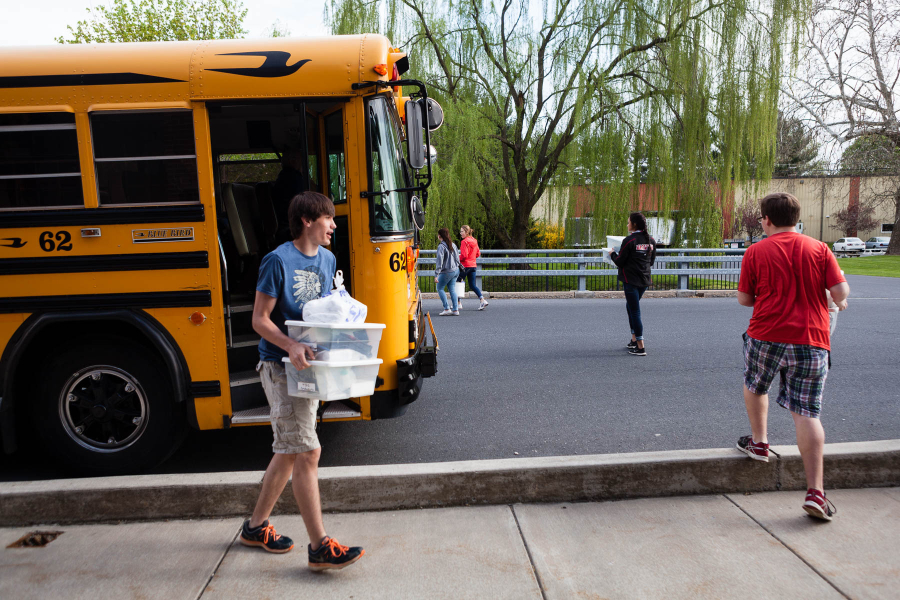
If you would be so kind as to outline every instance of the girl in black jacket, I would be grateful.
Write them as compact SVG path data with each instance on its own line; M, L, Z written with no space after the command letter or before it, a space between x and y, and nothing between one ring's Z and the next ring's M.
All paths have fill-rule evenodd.
M632 337L627 347L630 354L636 356L646 356L646 350L644 345L643 328L639 303L642 296L651 283L651 268L656 256L656 242L646 231L646 219L640 212L630 213L628 224L629 236L622 241L619 253L611 252L610 257L618 268L618 279L623 282L626 306Z

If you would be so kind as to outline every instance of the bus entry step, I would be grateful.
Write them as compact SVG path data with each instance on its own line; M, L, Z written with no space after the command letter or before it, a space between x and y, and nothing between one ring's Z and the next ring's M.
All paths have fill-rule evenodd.
M235 412L232 417L231 424L270 423L269 410L269 406ZM333 401L329 403L322 416L323 421L352 418L362 416L359 411L339 401Z

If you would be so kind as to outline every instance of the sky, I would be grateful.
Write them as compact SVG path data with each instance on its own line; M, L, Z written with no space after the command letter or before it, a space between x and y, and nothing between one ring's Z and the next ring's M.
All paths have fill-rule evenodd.
M3 17L0 21L0 46L25 46L55 44L55 37L68 35L67 25L74 26L77 21L87 19L87 7L107 4L102 0L3 0ZM287 28L292 36L307 36L322 35L326 33L323 17L325 0L245 0L244 5L249 9L244 24L248 37L264 37L277 19L282 29Z

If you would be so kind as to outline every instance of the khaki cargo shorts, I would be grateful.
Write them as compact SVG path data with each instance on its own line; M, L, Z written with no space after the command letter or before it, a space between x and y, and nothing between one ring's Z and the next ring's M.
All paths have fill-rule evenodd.
M270 408L270 417L274 435L273 452L283 454L297 454L313 451L321 446L315 431L316 413L319 406L318 400L288 396L285 370L284 365L270 361L261 361L256 367L261 376L261 380Z

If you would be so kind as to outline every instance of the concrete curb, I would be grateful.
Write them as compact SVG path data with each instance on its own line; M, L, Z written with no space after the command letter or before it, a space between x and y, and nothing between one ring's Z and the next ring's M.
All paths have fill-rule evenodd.
M495 504L593 501L645 497L806 489L800 454L795 446L775 447L781 458L764 463L749 460L735 449L717 449L640 453L324 468L319 471L323 511L342 512ZM222 517L248 514L255 502L263 472L136 476L6 483L0 484L0 527L42 523L76 523L150 519ZM828 444L824 452L827 489L891 486L900 485L900 440ZM289 485L276 506L275 513L298 513Z
M484 292L485 296L492 300L499 299L624 299L624 291L579 291L546 292ZM737 290L707 290L703 291L687 290L667 290L665 291L647 291L641 299L656 298L682 298L686 297L705 298L737 297ZM433 300L439 299L438 293L421 293L422 299ZM474 293L468 292L464 299L475 298Z

